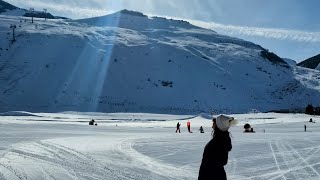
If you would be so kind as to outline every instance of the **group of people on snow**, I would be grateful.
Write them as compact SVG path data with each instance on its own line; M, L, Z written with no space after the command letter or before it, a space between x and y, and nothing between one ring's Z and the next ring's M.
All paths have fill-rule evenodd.
M231 140L229 131L228 131L230 127L236 124L237 122L235 118L224 115L220 115L216 118L212 118L212 127L213 129L212 134L212 138L207 144L204 149L203 154L202 160L198 176L198 180L210 180L214 179L219 180L226 180L227 176L224 167L228 161L228 155L232 148ZM192 133L191 128L191 124L189 120L187 122L188 133ZM180 132L180 127L181 125L178 121L176 128L176 133ZM199 129L200 133L204 133L202 125Z
M221 115L216 118L213 118L212 123L212 127L213 129L212 134L212 138L206 145L204 149L202 160L200 167L198 176L198 180L213 180L211 179L220 180L226 180L227 178L226 171L225 173L224 167L228 162L228 155L232 148L231 138L230 137L229 128L237 123L237 120L232 117ZM245 132L254 132L252 127L248 124L245 124L244 129L245 127ZM305 132L307 129L306 125L304 125ZM309 122L314 122L311 118Z
M176 133L181 133L180 126L182 125L178 122L176 126ZM191 124L189 120L187 122L187 128L189 133L193 133L191 130ZM199 130L200 130L201 133L204 133L202 126L201 126Z
M94 119L93 119L89 121L89 125L96 125L97 127L97 122L96 124Z
M226 173L224 167L228 161L228 155L232 148L231 140L229 131L228 131L231 126L236 124L237 122L235 118L224 115L220 115L216 118L212 118L212 127L213 129L212 134L212 138L207 144L204 149L203 154L202 160L198 176L198 180L210 180L214 179L219 180L226 180L227 178ZM191 128L191 124L189 120L187 122L188 133L192 133ZM176 133L180 132L180 127L181 125L178 121L177 126ZM202 125L199 129L200 133L204 133Z
M311 117L309 121L311 123L316 123ZM305 123L304 125L304 131L306 132L307 131L307 127Z
M187 128L189 133L193 133L191 130L191 123L188 119L187 124ZM176 126L176 131L174 132L178 133L181 133L180 126L182 125L178 122ZM203 126L200 126L199 131L200 133L204 133L204 131Z

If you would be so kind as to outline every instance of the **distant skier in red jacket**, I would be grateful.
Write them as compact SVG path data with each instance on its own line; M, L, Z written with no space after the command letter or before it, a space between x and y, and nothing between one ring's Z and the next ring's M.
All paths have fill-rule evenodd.
M189 119L187 123L188 132L191 133L192 133L191 129L190 125L191 127Z

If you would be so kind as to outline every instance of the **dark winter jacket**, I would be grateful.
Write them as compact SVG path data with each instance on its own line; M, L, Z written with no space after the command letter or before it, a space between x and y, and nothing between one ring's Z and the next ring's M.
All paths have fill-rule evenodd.
M228 156L229 150L230 152L232 148L230 136L228 131L224 132L225 131L216 131L214 136L208 143L205 147L203 155L202 161L199 172L198 180L225 180L226 176L224 168L228 161Z
M94 125L94 120L90 120L92 121L89 121L89 125Z

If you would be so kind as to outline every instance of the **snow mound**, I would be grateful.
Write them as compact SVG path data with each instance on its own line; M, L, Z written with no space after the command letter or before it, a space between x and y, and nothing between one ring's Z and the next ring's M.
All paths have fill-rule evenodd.
M296 61L288 58L282 58L286 63L292 66L295 66L297 64Z
M41 117L41 116L33 114L33 113L21 111L10 111L8 112L0 113L0 116L28 116L37 117Z
M209 114L205 113L201 113L200 115L199 113L199 117L200 117L204 119L208 119L212 120L213 116Z

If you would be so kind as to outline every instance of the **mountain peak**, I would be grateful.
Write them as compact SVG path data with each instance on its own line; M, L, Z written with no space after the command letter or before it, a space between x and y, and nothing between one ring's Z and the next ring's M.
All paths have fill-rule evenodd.
M147 15L145 15L142 13L137 11L127 10L128 9L124 9L118 12L118 13L127 15L136 16L143 17L147 17Z
M312 57L299 63L298 66L307 67L305 68L315 69L319 66L320 62L320 54L317 55Z
M102 16L75 20L78 22L83 23L94 26L110 26L114 27L114 26L122 28L126 28L130 29L139 30L148 28L161 29L169 29L175 27L187 28L191 29L192 28L196 29L200 28L193 25L186 21L182 20L168 19L164 17L152 17L148 18L148 16L140 12L124 9L123 10L110 14Z

